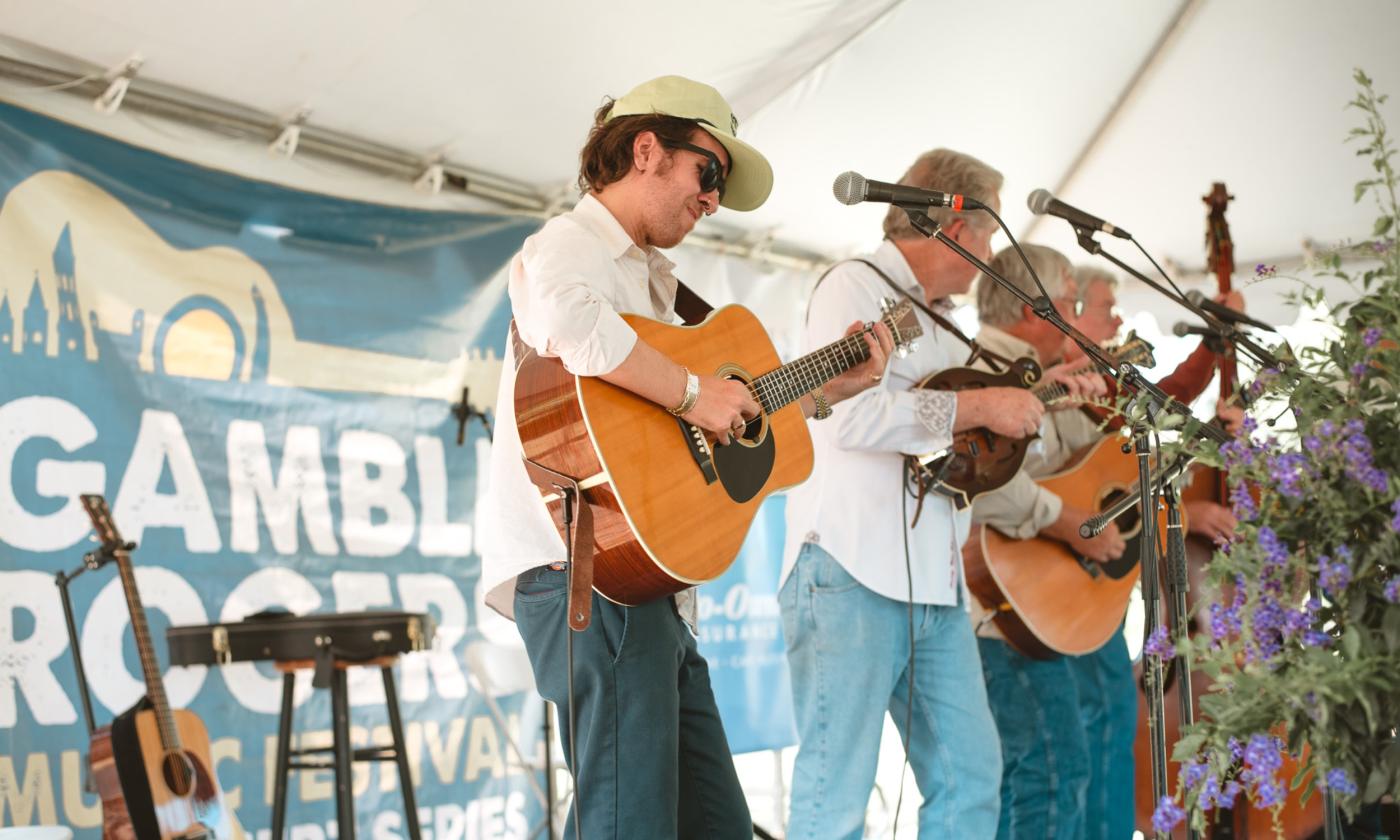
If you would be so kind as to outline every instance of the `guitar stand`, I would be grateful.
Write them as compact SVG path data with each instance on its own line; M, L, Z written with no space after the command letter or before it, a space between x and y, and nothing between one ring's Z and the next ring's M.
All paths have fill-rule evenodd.
M90 690L88 684L69 589L71 582L87 571L95 571L113 561L116 557L112 552L99 549L85 554L82 565L67 573L60 570L55 575L55 583L60 593L69 642L69 648L72 653L78 690L89 738L94 734L96 728ZM88 763L84 761L84 790L89 793L97 793L96 783ZM135 549L136 543L129 543L123 548L129 552Z

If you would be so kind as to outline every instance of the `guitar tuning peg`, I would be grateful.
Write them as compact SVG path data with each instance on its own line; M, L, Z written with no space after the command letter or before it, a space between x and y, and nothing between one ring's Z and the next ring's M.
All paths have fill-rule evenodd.
M919 347L918 342L909 342L898 345L895 349L895 354L902 359L906 358L912 353L917 351Z

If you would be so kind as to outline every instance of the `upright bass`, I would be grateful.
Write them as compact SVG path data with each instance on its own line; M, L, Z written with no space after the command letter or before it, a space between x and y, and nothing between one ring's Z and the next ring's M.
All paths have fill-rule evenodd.
M1216 277L1218 292L1222 295L1231 292L1234 269L1233 244L1224 211L1232 198L1223 182L1215 182L1203 201L1209 209L1206 234L1207 270ZM1205 835L1214 839L1276 837L1273 810L1254 809L1242 796L1231 811L1219 811ZM1140 697L1138 734L1136 745L1135 804L1138 828L1147 834L1152 831L1151 817L1155 804L1152 800L1151 770L1145 702ZM1292 790L1279 815L1280 838L1300 840L1314 835L1324 824L1320 797L1312 797L1306 806L1301 805L1299 790ZM1223 469L1201 466L1192 468L1192 483L1182 491L1182 505L1202 501L1229 506L1229 477ZM1197 614L1205 592L1203 568L1216 550L1211 540L1192 534L1185 540L1191 591L1188 596L1191 615ZM1219 405L1233 405L1240 399L1237 357L1233 343L1223 341L1214 349L1218 355ZM1169 754L1180 737L1178 684L1169 674L1164 709L1164 722ZM1191 672L1193 707L1199 710L1199 697L1211 690L1211 679L1202 671ZM1286 756L1280 772L1286 780L1294 777L1299 763ZM1174 782L1178 778L1179 764L1169 760L1168 778ZM1186 632L1195 633L1196 618L1192 618ZM1172 837L1185 837L1185 828L1179 828Z

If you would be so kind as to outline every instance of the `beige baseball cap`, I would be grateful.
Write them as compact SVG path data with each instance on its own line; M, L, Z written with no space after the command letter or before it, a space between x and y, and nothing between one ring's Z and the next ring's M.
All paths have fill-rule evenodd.
M755 209L765 202L771 191L773 180L772 169L765 157L751 146L736 138L738 122L729 105L715 88L680 76L670 75L657 78L639 85L614 103L608 119L632 115L660 114L694 120L727 150L730 158L730 169L721 206L744 212Z

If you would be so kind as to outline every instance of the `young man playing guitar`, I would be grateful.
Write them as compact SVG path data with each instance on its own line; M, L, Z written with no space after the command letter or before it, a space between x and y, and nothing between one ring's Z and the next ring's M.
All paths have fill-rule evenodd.
M488 604L518 623L541 695L564 710L573 699L574 729L564 714L561 734L578 786L566 836L573 836L575 819L586 838L750 838L753 829L711 691L706 664L682 616L693 614L689 592L628 608L592 595L592 622L568 644L566 548L523 464L514 403L516 349L511 342L500 387L481 555ZM574 210L552 220L527 240L510 265L509 289L519 341L540 354L557 357L571 375L600 377L713 434L723 446L760 410L746 385L726 379L694 375L639 338L619 313L633 313L664 321L673 320L678 286L670 261L657 249L678 245L701 217L724 207L750 211L765 202L772 185L771 168L761 154L735 136L738 121L716 89L669 75L646 83L598 110L581 158L580 189L585 193ZM891 343L889 331L881 326L865 337L870 358L827 384L824 399L837 403L878 381ZM813 396L801 399L806 414L817 410Z
M810 303L806 341L812 346L884 297L908 297L918 302L924 336L917 351L893 360L880 384L836 408L832 420L813 426L816 466L811 480L790 492L780 601L800 744L794 768L789 838L861 838L875 774L883 721L888 710L907 742L907 754L924 801L918 816L921 837L988 838L996 831L999 766L996 730L988 711L959 568L959 547L968 534L968 517L943 496L928 496L912 529L912 503L905 504L905 457L947 448L956 430L985 426L1012 437L1024 437L1039 427L1043 404L1023 388L1000 388L955 392L912 388L937 370L961 364L968 350L928 312L952 310L947 297L966 292L977 271L946 245L916 232L901 209L892 206L883 226L886 240L867 260L842 262L818 283ZM920 156L899 183L961 194L996 207L1001 174L968 155L939 148ZM980 258L988 258L996 222L984 213L961 215L942 209L929 212L947 235Z

